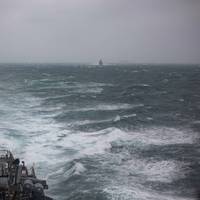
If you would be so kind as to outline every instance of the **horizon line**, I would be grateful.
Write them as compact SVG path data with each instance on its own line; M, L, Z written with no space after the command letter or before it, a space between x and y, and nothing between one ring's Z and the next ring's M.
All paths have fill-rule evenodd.
M127 62L123 61L125 62L104 62L104 65L102 66L115 65L139 65L137 64L144 65L200 65L200 63L195 63L177 62ZM65 65L87 65L98 66L98 63L90 62L50 62L32 62L33 61L29 62L25 61L21 62L21 61L19 62L0 62L0 65L5 64L11 65L14 64L20 65L21 64L25 64L29 65L36 64L47 64L54 65L52 64Z

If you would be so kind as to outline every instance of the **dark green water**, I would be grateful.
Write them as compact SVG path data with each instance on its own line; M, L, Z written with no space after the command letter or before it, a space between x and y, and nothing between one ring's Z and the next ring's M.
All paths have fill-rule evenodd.
M200 67L193 65L156 65L103 66L105 67L37 64L25 65L6 65L0 64L0 148L8 148L30 165L34 162L37 168L38 176L48 178L49 188L48 194L58 200L151 200L169 200L197 199L200 183L200 147L199 143L200 129Z

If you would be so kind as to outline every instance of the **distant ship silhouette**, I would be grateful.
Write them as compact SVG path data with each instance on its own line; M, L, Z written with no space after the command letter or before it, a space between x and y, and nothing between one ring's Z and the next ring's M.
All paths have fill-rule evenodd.
M99 61L99 66L103 66L103 62L101 58Z

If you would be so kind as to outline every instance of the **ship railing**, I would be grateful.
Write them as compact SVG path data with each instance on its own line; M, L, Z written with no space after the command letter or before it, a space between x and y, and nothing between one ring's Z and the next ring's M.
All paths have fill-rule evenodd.
M11 152L7 150L0 150L0 161L3 160L8 159L12 159L13 161L14 158Z

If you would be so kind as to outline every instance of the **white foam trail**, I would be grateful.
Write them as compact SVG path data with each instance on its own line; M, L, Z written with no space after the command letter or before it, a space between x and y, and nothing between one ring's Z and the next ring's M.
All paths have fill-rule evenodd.
M191 123L195 124L200 124L200 120L196 120Z
M106 151L112 147L112 142L123 144L124 142L133 143L133 145L141 146L154 144L155 145L178 144L190 143L191 144L196 141L197 135L193 134L189 134L179 130L173 129L164 128L156 129L146 130L139 132L125 132L119 129L115 128L110 128L96 132L89 133L85 132L78 132L73 134L69 132L65 134L65 130L61 133L66 135L59 140L52 141L52 146L58 145L64 148L71 149L75 150L76 153L73 156L73 158L78 158L91 155L98 154L102 154L106 153Z
M125 115L122 116L122 118L126 118L135 117L138 115L134 113L133 114Z
M57 139L56 134L59 132L60 124L54 123L54 121L50 119L46 119L41 115L35 115L31 113L38 110L37 109L41 103L40 99L31 97L26 94L17 95L12 100L11 102L7 101L2 101L0 105L1 105L0 110L6 112L0 119L1 134L0 143L0 148L6 148L14 152L16 156L20 156L20 158L25 158L28 163L36 162L41 162L45 161L49 159L48 155L50 152L55 155L54 150L52 152L50 147L45 148L44 145L49 145ZM52 136L55 135L55 138Z
M33 160L36 162L46 162L53 163L57 161L57 156L65 149L72 149L76 152L70 159L79 158L83 156L89 155L100 154L105 153L105 151L111 148L111 144L113 141L117 142L133 142L134 145L161 145L172 144L191 143L195 142L196 138L195 134L188 134L188 132L184 132L176 129L163 128L157 129L143 130L136 132L125 132L121 130L115 128L111 128L96 132L90 133L80 132L74 133L74 134L67 130L61 130L62 124L53 123L47 120L41 120L39 119L35 121L28 121L32 124L25 124L24 126L20 126L15 125L15 129L21 130L23 132L29 132L32 136L30 141L26 141L26 146L24 150L24 156L28 161L32 162ZM10 147L15 146L16 140L12 141L12 142L7 139L4 139L3 143ZM67 157L63 157L65 158L60 158L61 161Z
M83 125L87 125L99 123L104 123L113 121L113 118L109 118L111 119L99 120L89 120L75 121L70 124L71 125L80 125L78 126Z
M102 93L103 89L104 88L97 87L95 88L85 88L79 89L74 92L79 93L83 93L81 94L90 93L98 94Z
M133 114L125 115L119 116L121 115L117 115L114 120L116 122L122 120L120 119L132 118L130 117L135 117L138 115L134 113Z
M147 188L141 188L141 186L135 186L133 187L125 185L119 184L120 185L113 186L109 186L105 189L104 190L105 194L106 192L108 196L111 200L195 200L192 198L182 197L174 195L167 194L163 194L152 190L148 190Z
M84 111L82 112L89 111L104 111L125 110L131 109L139 107L143 107L145 105L143 104L137 104L133 105L129 104L114 104L116 105L110 104L112 105L106 104L100 104L102 105L97 105L93 107L77 108L69 110L67 111L77 111L79 112Z
M110 87L114 85L110 84L102 83L93 82L85 83L75 82L71 82L59 80L55 81L52 82L52 80L46 79L45 79L38 80L32 80L30 84L32 85L37 84L40 82L42 82L42 84L39 88L39 90L56 89L70 89L75 91L73 92L82 93L88 91L88 93L95 93L99 90L101 90L102 92L103 88L101 87ZM70 92L72 92L71 90Z
M183 143L191 144L195 142L199 137L197 133L195 133L188 129L189 130L180 130L175 128L157 127L158 128L145 129L138 131L140 132L135 132L133 138L135 139L133 140L138 140L138 142L143 142L141 143L146 144L153 145L151 144L157 145L176 144L185 144Z
M134 70L130 72L134 73L138 73L140 71L136 70Z
M105 192L112 197L111 199L145 199L178 199L182 200L182 198L168 196L155 193L155 191L148 191L148 188L140 188L141 184L137 185L138 179L131 179L135 184L131 185L127 179L131 176L138 175L144 181L157 181L169 183L175 179L184 177L187 172L187 167L184 163L171 160L160 161L156 161L134 158L128 151L116 154L112 154L110 150L113 144L124 146L127 144L132 146L149 148L153 145L184 144L194 144L197 140L199 135L189 130L181 130L173 128L161 127L154 127L143 129L136 131L126 131L115 128L110 128L95 132L84 132L67 130L64 125L55 121L51 118L46 118L40 114L33 114L32 112L40 110L52 112L56 110L60 111L63 105L59 105L54 107L41 107L42 103L41 99L31 97L24 94L18 96L14 99L10 99L11 102L2 102L0 110L8 114L0 118L1 135L0 142L0 146L14 151L16 155L25 160L29 165L35 162L37 166L44 166L45 170L44 174L54 171L65 163L73 161L80 158L102 155L107 158L111 157L110 161L119 163L119 165L112 165L116 173L114 181L105 186ZM70 169L58 171L57 177L64 173L63 179L86 172L86 169L82 163L77 162ZM141 104L136 105L126 104L109 105L105 104L94 107L92 109L114 110L121 109L128 109L145 105ZM121 116L124 117L135 117L135 114ZM13 131L9 129L11 123ZM22 104L21 99L25 99Z
M8 147L12 149L16 149L18 145L15 144L17 143L25 146L23 156L29 161L35 160L35 162L48 162L52 163L57 160L57 156L66 148L73 149L78 152L74 157L77 157L99 153L104 153L107 149L111 148L111 142L119 140L122 141L132 141L136 144L145 145L153 145L151 144L159 145L172 144L189 143L193 143L197 137L196 137L194 133L188 134L188 131L183 131L172 128L155 128L147 129L131 132L127 132L114 128L112 128L93 133L88 133L80 132L73 134L68 130L63 129L63 125L58 123L51 119L47 119L40 115L35 116L30 113L30 106L33 111L38 109L40 103L42 103L40 99L35 99L32 97L23 95L25 104L16 102L13 104L1 104L1 110L6 110L10 115L9 119L0 121L1 128L5 130L9 127L12 122L12 129L16 130L24 136L24 138L29 137L30 139L21 140L21 138L16 138L11 141L5 138L2 138L0 142L1 146ZM128 109L139 106L143 106L143 104L134 105L126 104L119 104L117 105L100 105L96 107L88 108L84 108L81 110L105 110ZM54 108L47 108L47 110L62 109L62 105ZM21 97L20 95L17 101L20 101ZM13 115L9 113L15 111ZM63 134L65 136L60 139L60 138ZM135 117L135 114L131 115Z
M137 176L141 178L139 179L143 179L143 182L150 181L159 182L170 183L176 180L183 178L190 172L189 165L189 164L180 161L170 160L166 160L158 161L147 159L141 159L135 158L132 156L130 156L128 161L124 162L125 161L120 161L120 167L118 167L118 171L120 176L128 177L129 176Z
M135 84L131 86L135 87L133 86L144 87L151 87L151 85L143 83L139 84Z
M111 118L103 120L89 120L75 121L70 123L70 127L72 125L73 127L73 125L77 126L78 124L78 126L83 125L89 125L94 124L98 123L96 124L100 123L113 122L113 121L116 122L121 121L119 120L124 119L132 117L136 117L138 115L136 114L130 114L128 115L124 115L122 116L118 115L114 118Z
M122 146L128 144L137 147L142 147L149 148L153 145L184 144L194 144L198 138L198 135L190 130L181 130L173 128L159 127L145 129L141 129L137 131L124 131L113 127L103 130L95 132L81 132L79 131L73 132L64 128L63 124L57 122L52 119L47 119L42 115L34 115L29 111L39 111L41 100L36 99L24 96L26 103L19 106L17 101L15 104L0 104L4 110L9 112L9 118L4 119L1 117L0 124L2 134L0 140L0 146L14 151L15 155L23 159L30 165L34 162L40 167L45 168L45 173L38 170L40 177L48 175L49 172L54 173L56 169L60 169L52 176L47 176L54 182L67 179L73 176L85 173L87 170L83 164L79 162L75 162L69 169L59 168L67 163L81 158L101 155L107 158L111 157L107 163L112 166L115 173L115 178L111 181L109 177L108 183L104 187L104 192L112 199L122 199L126 200L139 199L170 200L174 199L181 200L187 200L185 198L155 193L157 192L146 188L142 188L141 182L154 181L169 183L179 178L184 178L187 172L187 164L171 160L157 161L134 158L128 151L116 154L110 153L113 143L118 144ZM130 104L118 104L111 109L125 108L129 108ZM50 111L63 109L61 104L61 107L43 108L42 109ZM10 122L12 122L12 129L16 131L13 136L9 135L13 131L9 132ZM132 178L130 183L129 179L130 175ZM131 117L125 115L122 117ZM12 115L13 110L15 111ZM136 178L138 175L139 179Z
M101 154L105 152L105 150L107 150L111 148L111 142L124 137L124 132L114 128L110 128L102 131L95 132L91 133L88 133L82 132L74 134L70 134L68 135L59 142L60 144L61 145L66 147L64 148L72 148L76 150L78 154L76 155L77 159L79 157L97 154Z
M147 117L146 119L150 121L154 120L153 119L152 117Z

